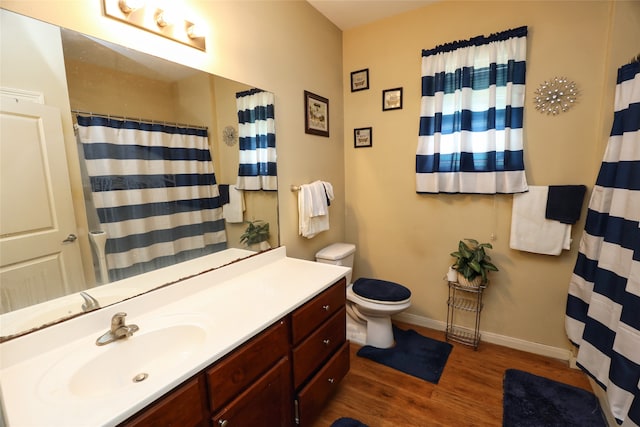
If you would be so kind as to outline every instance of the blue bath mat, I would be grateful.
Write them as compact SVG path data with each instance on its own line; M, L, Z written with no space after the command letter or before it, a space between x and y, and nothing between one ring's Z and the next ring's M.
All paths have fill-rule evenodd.
M394 347L386 349L382 349L371 346L364 346L357 352L358 356L370 359L405 373L422 379L437 384L439 380L453 346L448 343L436 340L423 336L412 330L402 330L393 325L393 332L396 343Z
M505 373L503 384L504 393L503 400L503 427L607 427L606 423L596 396L586 390L525 372L509 368Z
M369 427L357 420L350 418L344 417L338 419L332 423L331 427Z

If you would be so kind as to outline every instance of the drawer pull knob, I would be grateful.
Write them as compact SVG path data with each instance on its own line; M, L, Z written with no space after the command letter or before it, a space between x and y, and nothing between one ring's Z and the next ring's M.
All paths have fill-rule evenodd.
M221 419L220 421L219 419L218 425L221 427L227 427L228 425L228 420Z
M322 307L325 311L329 311L330 307L330 306L328 303L327 305L323 305L323 307Z
M328 381L330 384L333 384L335 380L333 379L335 378L329 378Z
M325 339L324 338L323 343L328 346L330 343L330 339Z

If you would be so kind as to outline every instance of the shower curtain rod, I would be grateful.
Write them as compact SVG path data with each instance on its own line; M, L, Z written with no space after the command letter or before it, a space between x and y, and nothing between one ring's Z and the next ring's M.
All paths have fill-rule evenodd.
M100 117L110 119L124 120L137 121L141 123L152 124L159 124L167 126L172 126L186 128L192 128L208 130L208 126L186 124L174 122L161 121L149 119L145 119L134 117L119 116L115 115L89 112L78 110L72 109L71 112L75 114L86 115Z

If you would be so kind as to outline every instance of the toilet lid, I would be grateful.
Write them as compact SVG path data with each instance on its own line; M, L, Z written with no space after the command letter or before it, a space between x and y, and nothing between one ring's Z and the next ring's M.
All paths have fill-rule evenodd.
M361 297L372 300L395 302L403 301L409 299L411 295L411 291L407 288L396 283L382 280L366 278L358 278L353 284L352 289L355 294Z

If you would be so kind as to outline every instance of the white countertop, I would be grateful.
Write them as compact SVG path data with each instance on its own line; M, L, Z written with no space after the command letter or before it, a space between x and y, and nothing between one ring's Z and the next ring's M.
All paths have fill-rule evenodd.
M285 257L286 249L281 247L181 282L4 343L0 345L0 383L4 416L8 427L92 426L113 425L123 421L321 292L348 272L348 268ZM118 342L99 347L95 345L96 338L108 330L111 318L116 312L127 312L126 323L138 325L140 329L128 341L175 321L196 324L207 331L205 340L197 349L158 374L150 374L148 379L140 383L131 383L119 388L117 393L101 393L100 384L81 393L68 389L69 370L73 370L109 351L117 351ZM96 372L96 383L108 379L103 372ZM167 349L171 349L172 342L166 342ZM144 356L153 359L152 353Z

